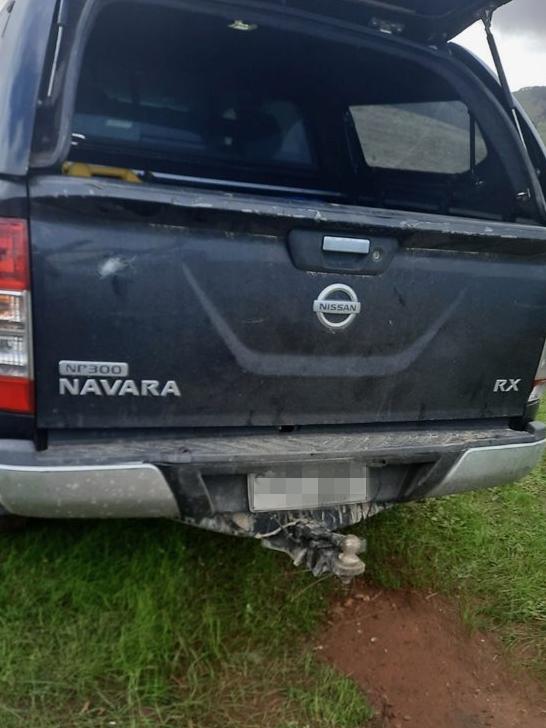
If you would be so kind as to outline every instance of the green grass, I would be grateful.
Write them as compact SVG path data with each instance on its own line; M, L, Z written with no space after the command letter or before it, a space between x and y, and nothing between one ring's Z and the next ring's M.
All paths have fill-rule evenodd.
M293 570L282 556L262 550L257 543L203 533L174 524L140 523L36 524L25 532L0 536L0 726L20 726L189 726L197 728L270 726L328 728L355 728L364 724L371 711L352 683L313 659L309 638L324 616L332 584Z

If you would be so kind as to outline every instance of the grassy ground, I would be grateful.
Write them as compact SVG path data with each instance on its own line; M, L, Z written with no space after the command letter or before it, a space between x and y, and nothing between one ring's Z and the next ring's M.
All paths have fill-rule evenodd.
M353 684L317 662L307 647L310 634L324 616L326 595L333 586L287 568L282 556L262 550L257 544L196 532L175 524L133 523L39 525L23 533L0 537L0 726L13 726L181 726L213 728L217 726L299 728L303 726L349 728L362 725L371 712Z
M141 523L38 524L21 533L0 536L0 726L124 726L182 726L190 728L305 728L355 728L364 724L371 711L352 683L323 666L312 656L311 637L325 619L328 599L340 588L330 581L318 581L289 567L285 557L262 550L258 544L202 533L173 524ZM365 530L370 540L369 567L373 582L387 586L415 585L456 595L469 623L497 630L546 679L546 469L545 465L519 486L396 508L370 521Z

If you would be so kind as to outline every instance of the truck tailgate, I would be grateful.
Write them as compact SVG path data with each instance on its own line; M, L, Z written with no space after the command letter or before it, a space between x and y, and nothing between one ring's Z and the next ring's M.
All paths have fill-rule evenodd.
M155 428L225 426L271 426L430 421L521 416L532 386L545 335L546 231L540 228L334 205L323 201L281 200L145 184L132 186L118 182L44 176L31 181L31 254L38 425L47 428ZM353 300L338 286L350 287L359 310L344 328L332 329L321 319L316 302L322 298L347 304ZM93 375L90 369L59 370L61 361L127 364L121 374ZM340 252L323 250L328 237L369 241L369 252ZM349 315L327 314L326 322L343 323Z

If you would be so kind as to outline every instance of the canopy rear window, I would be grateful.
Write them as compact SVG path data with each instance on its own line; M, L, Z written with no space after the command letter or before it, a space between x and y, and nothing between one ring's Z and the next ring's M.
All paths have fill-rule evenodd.
M436 72L403 58L259 26L181 11L172 7L121 2L109 4L99 14L84 54L73 121L72 161L131 168L147 178L165 180L167 174L190 184L251 187L259 191L343 199L350 203L496 218L515 214L511 185L494 149L457 92Z

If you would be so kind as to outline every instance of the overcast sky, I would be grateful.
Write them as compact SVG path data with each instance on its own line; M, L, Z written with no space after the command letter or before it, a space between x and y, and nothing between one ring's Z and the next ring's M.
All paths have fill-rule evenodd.
M546 0L513 0L510 4L497 10L494 15L493 28L510 84L514 91L523 87L541 85L546 87ZM461 43L492 65L491 56L486 41L482 23L477 23L457 38L457 42Z

